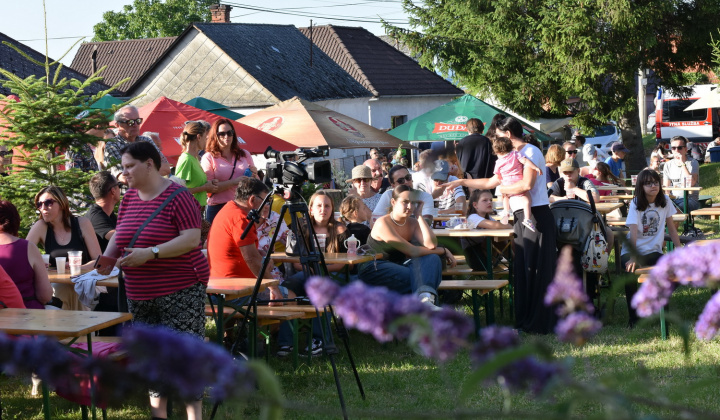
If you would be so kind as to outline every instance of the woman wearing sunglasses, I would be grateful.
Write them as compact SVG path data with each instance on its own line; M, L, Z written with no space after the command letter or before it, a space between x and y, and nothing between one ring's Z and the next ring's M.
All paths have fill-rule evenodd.
M208 193L206 219L211 223L219 210L228 202L234 200L234 191L242 176L250 176L257 177L257 169L254 165L250 154L247 150L241 149L231 121L227 119L219 119L212 124L205 151L201 161L201 165L209 182L216 181L217 193Z
M41 246L50 257L50 266L55 268L55 258L60 257L67 257L68 251L82 251L82 260L83 268L92 268L94 261L101 253L100 247L91 222L88 218L71 215L69 203L62 189L56 186L49 186L41 189L35 197L35 204L39 214L39 219L31 228L27 238L30 243ZM63 301L63 308L73 310L88 310L79 301L72 285L53 284L55 295Z
M184 128L180 138L182 148L182 152L178 160L175 172L176 176L186 181L186 186L188 189L198 201L202 210L207 205L207 193L213 194L218 191L217 184L217 179L209 181L199 161L199 152L206 147L207 133L202 123L195 121L190 121Z

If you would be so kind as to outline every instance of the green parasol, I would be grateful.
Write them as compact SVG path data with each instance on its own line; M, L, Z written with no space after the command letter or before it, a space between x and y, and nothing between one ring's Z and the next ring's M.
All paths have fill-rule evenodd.
M224 105L220 103L201 97L197 97L186 102L186 104L212 113L223 117L232 120L237 120L244 117L244 115L233 111Z
M478 118L488 127L491 120L498 112L507 116L511 115L471 95L467 94L460 98L438 107L391 130L387 133L404 140L409 141L441 141L460 140L468 135L465 124L469 118ZM532 134L539 140L543 142L552 142L553 138L541 131L535 129L525 120L518 118L526 132Z

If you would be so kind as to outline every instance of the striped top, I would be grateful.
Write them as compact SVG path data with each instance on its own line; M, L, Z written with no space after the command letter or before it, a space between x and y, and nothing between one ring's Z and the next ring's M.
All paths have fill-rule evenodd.
M186 254L172 258L151 259L139 267L124 267L127 298L134 300L148 300L158 297L168 295L191 286L198 282L207 284L209 277L209 266L206 259L201 252L199 245ZM167 242L177 237L180 231L196 228L200 229L201 219L199 204L189 192L183 190L142 230L133 248L144 248L156 246ZM121 202L118 213L118 222L115 236L117 249L123 252L139 228L173 191L182 187L172 182L171 185L157 197L149 201L140 200L136 189L129 189Z

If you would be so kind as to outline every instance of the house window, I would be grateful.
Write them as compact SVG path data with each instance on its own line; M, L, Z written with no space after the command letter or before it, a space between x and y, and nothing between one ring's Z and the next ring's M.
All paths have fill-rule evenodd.
M395 128L407 122L407 115L400 115L398 116L392 116L391 119L391 128Z

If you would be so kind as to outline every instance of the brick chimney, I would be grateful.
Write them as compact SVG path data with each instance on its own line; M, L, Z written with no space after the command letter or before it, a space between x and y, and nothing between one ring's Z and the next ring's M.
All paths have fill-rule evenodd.
M230 10L233 8L229 5L217 4L212 4L210 8L212 18L211 22L216 23L230 23Z

